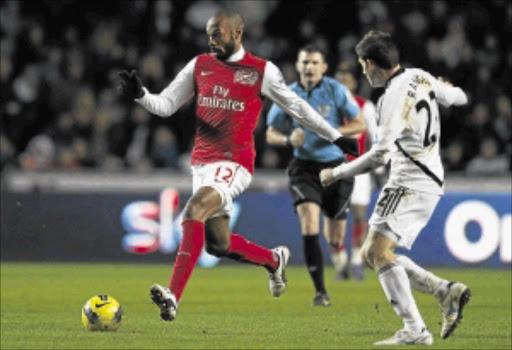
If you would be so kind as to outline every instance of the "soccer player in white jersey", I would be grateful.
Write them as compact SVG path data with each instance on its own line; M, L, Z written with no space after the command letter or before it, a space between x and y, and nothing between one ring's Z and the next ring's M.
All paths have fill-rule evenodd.
M378 102L377 131L373 146L369 152L350 163L344 163L337 167L323 170L320 174L322 184L326 186L337 180L363 173L391 161L391 168L389 178L381 193L369 222L370 229L362 250L366 262L376 271L385 294L395 311L403 320L404 328L398 331L391 338L375 343L375 345L410 345L414 344L433 345L433 339L420 314L411 291L411 287L422 292L432 294L439 300L443 317L441 336L444 340L450 336L461 320L463 309L470 297L470 289L462 283L447 281L420 267L407 257L394 252L396 245L410 249L421 229L426 225L443 193L443 183L444 173L439 153L440 127L438 104L446 106L467 104L467 98L463 90L435 78L426 71L419 69L403 69L399 63L399 52L388 33L370 31L357 45L356 52L364 73L372 87L384 87L385 91Z

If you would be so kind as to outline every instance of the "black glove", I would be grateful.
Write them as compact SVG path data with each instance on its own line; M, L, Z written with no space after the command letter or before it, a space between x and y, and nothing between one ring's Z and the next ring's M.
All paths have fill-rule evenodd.
M335 145L345 153L353 156L356 157L359 155L359 147L357 139L349 137L341 136L333 142Z
M125 96L131 99L137 99L143 97L145 93L142 87L142 83L135 70L132 70L130 74L126 69L118 73L120 80L118 86L118 91Z

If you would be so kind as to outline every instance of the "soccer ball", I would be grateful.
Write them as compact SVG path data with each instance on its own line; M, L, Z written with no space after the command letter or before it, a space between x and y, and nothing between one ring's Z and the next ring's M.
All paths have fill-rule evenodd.
M123 312L123 308L117 300L110 296L104 294L100 294L92 297L86 302L82 309L81 314L82 323L89 331L114 331L118 329L121 323Z

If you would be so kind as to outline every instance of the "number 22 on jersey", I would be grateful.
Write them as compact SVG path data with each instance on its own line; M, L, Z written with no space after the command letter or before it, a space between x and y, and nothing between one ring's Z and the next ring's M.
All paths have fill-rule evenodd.
M425 109L427 117L423 139L423 147L427 147L439 140L440 127L439 122L439 112L434 91L430 90L428 94L428 99L422 99L416 103L415 108L417 115Z

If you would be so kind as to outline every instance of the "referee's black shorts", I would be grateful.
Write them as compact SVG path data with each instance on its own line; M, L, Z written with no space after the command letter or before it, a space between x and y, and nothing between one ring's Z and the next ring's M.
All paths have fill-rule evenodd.
M350 201L350 199L354 184L354 178L339 180L325 188L320 184L319 174L322 169L336 166L344 162L344 159L328 162L319 162L303 160L294 158L288 167L289 187L295 208L300 204L306 202L316 202L321 208L324 215L332 219L346 219Z

